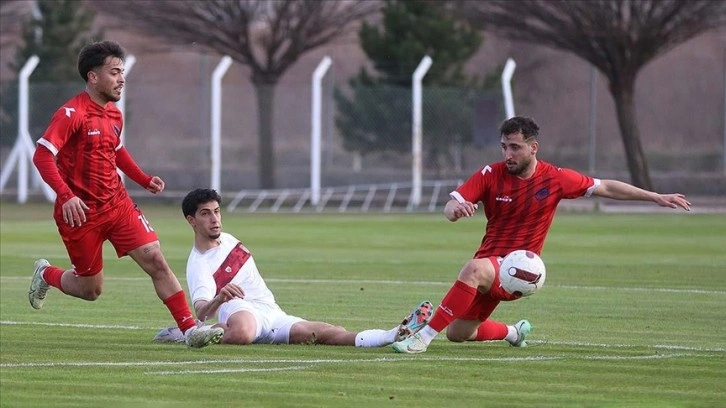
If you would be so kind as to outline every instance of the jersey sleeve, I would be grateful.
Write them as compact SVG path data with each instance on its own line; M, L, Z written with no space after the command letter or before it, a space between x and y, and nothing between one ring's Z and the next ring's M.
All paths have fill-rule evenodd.
M489 187L489 184L493 176L493 168L487 165L471 175L467 180L454 191L450 193L450 197L460 202L468 201L472 203L476 203L482 201L484 193Z
M192 305L199 300L211 301L214 297L216 292L216 285L212 276L212 274L207 263L198 257L190 255L187 265L186 273L189 295L192 301Z
M599 184L599 180L585 175L571 169L563 168L557 168L558 178L561 184L563 191L563 198L570 199L590 196L592 192Z
M75 108L70 106L63 106L56 111L52 117L48 127L43 135L37 142L50 150L55 156L77 130L81 128L83 120L83 113L77 112Z

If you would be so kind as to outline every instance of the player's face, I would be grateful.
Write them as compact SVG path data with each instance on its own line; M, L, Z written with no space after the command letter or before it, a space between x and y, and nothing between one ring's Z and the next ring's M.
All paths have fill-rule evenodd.
M515 175L528 175L533 169L533 163L538 145L537 141L526 142L521 132L508 135L502 135L501 140L501 146L504 159L508 173Z
M216 201L210 201L212 202L205 203L198 206L194 219L194 227L197 232L198 233L211 239L217 239L220 237L222 230L221 213L219 205Z
M89 72L88 76L89 80L88 82L98 96L100 96L105 102L111 101L115 102L120 101L122 89L125 83L124 72L124 64L122 60L112 56L107 57L104 65Z

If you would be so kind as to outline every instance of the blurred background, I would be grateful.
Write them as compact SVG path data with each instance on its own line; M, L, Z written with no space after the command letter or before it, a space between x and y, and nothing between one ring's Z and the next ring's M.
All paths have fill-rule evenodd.
M433 63L423 79L422 162L424 185L441 180L441 198L483 164L501 160L497 127L506 117L500 77L507 59L517 62L511 82L514 112L532 117L540 124L540 159L602 178L616 178L660 191L719 198L726 196L726 29L726 2L672 1L345 1L188 1L2 0L0 11L0 82L2 101L0 157L4 171L18 135L18 71L32 54L41 58L29 81L30 135L34 142L41 136L54 110L84 87L75 65L79 48L92 39L118 40L136 60L125 75L125 144L145 172L165 178L169 198L210 184L212 73L226 54L233 62L222 78L220 191L231 194L310 188L311 181L312 73L326 56L332 61L321 82L321 184L323 188L367 185L388 186L412 181L411 77L423 57L430 56ZM3 188L2 198L14 199L17 180L13 173ZM31 200L45 200L37 186L31 186ZM143 189L130 182L132 195L144 195Z

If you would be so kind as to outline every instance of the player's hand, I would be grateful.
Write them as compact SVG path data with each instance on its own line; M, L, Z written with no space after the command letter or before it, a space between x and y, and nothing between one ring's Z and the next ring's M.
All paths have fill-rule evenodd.
M680 207L687 211L691 211L690 210L691 203L685 199L685 195L677 193L675 194L660 194L655 197L655 202L659 205L665 207L676 208Z
M157 176L153 176L150 182L148 187L145 189L153 194L156 194L163 191L165 186L164 182L161 178Z
M90 208L79 198L75 196L71 198L62 205L62 211L64 222L73 227L80 226L86 222L86 217L85 210L88 210Z
M464 217L470 217L474 215L479 205L472 203L468 201L463 202L457 202L457 203L453 210L454 215L457 219Z
M239 286L233 283L228 283L221 289L218 295L220 300L222 303L228 301L232 299L237 298L244 299L244 293L243 289Z

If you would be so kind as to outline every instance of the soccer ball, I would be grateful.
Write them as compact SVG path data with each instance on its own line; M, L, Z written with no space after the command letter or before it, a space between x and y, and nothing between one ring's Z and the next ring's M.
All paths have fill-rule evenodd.
M515 295L519 295L523 297L532 295L544 285L546 276L546 271L545 266L542 260L538 255L531 251L525 250L515 250L507 255L503 260L500 266L499 275L501 287L508 293Z

